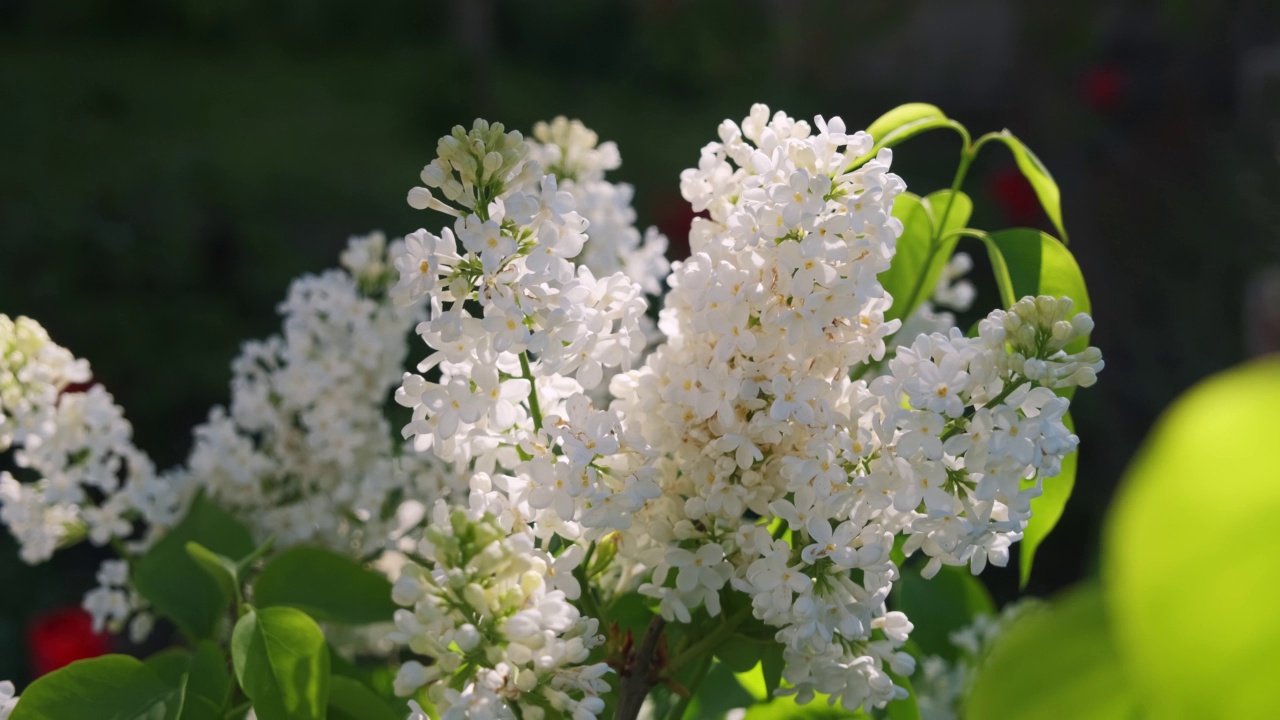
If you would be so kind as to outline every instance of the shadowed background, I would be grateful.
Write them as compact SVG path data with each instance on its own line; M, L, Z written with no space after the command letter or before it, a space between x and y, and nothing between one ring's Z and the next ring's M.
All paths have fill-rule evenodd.
M523 130L561 113L581 120L620 147L624 166L609 177L635 184L640 225L658 224L672 238L672 258L681 257L690 213L678 191L678 178L725 117L740 119L756 101L801 117L840 115L855 129L902 102L930 101L978 134L1006 126L1037 152L1060 184L1072 251L1085 271L1107 369L1073 409L1083 446L1075 493L1058 528L1040 549L1029 592L1043 596L1095 571L1098 525L1129 458L1166 402L1199 378L1280 343L1280 239L1280 7L1271 2L1033 2L920 0L904 2L679 1L550 3L478 1L418 2L103 0L0 0L0 312L36 317L59 343L86 358L135 426L135 441L164 468L186 457L191 428L228 397L229 363L243 341L277 331L276 305L294 276L333 267L347 236L378 228L395 237L442 219L409 209L403 198L448 128L480 116ZM99 550L81 546L36 569L21 565L7 536L0 539L0 678L30 678L29 645L48 642L32 619L51 608L74 603L91 584ZM975 199L974 227L1049 226L1005 150L985 149L964 187ZM949 185L960 149L953 134L929 134L897 148L893 168L921 195ZM976 259L982 313L997 299L980 246L960 245ZM1016 595L1015 563L982 575L999 600Z

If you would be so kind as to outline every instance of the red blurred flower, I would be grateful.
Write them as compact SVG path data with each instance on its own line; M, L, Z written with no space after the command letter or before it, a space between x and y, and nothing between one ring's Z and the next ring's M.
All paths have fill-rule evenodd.
M689 203L678 194L669 192L659 196L652 204L657 227L669 239L668 260L682 260L688 257L690 253L688 241L690 227L694 217L709 217L706 211L695 213Z
M1094 111L1100 113L1108 113L1116 108L1124 95L1127 83L1127 79L1124 73L1111 65L1098 65L1086 70L1081 79L1080 91L1084 103Z
M1016 166L1009 165L1001 168L992 175L989 182L989 189L1007 220L1012 226L1024 226L1033 225L1039 217L1040 211L1039 201L1033 188Z
M77 660L101 656L108 652L108 635L93 633L91 616L81 608L72 606L56 609L33 618L27 629L27 639L33 677L38 677L63 667Z

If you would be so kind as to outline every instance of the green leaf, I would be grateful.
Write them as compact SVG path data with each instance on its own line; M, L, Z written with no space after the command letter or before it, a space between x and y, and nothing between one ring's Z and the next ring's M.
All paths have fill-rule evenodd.
M889 269L880 274L879 280L895 301L885 319L904 319L931 296L959 240L959 236L952 234L967 224L972 211L972 202L965 193L941 190L922 199L909 193L903 193L896 198L893 213L904 224L904 232L898 240L894 258Z
M268 562L255 582L253 600L258 607L287 606L301 609L319 621L352 624L362 624L390 621L398 606L391 599L391 583L380 573L367 569L352 559L318 547L296 546L285 551Z
M185 518L156 543L138 562L133 573L136 589L151 602L156 611L172 620L185 634L194 639L204 639L212 636L220 620L226 613L233 597L187 553L186 544L193 540L211 551L229 557L240 557L252 551L254 546L248 530L229 515L201 497L196 499Z
M785 667L784 658L784 648L782 644L776 642L764 652L761 663L761 669L764 681L765 697L771 697L781 684L782 673Z
M1038 720L1065 716L1090 720L1130 720L1137 709L1109 632L1102 595L1097 585L1085 585L1054 601L1049 608L1031 611L1017 619L1002 633L979 668L965 703L965 720ZM1248 717L1244 715L1211 713L1200 717ZM1151 718L1175 717L1152 713ZM1216 703L1223 696L1211 696Z
M217 645L209 641L200 641L194 653L182 648L170 648L151 655L143 663L163 681L174 688L185 686L185 699L180 718L184 720L222 720L223 712L230 697L231 683L225 658Z
M763 641L750 638L740 634L733 634L713 651L717 659L735 673L745 673L759 664L770 645L777 645L774 641Z
M948 126L950 121L941 110L935 106L924 103L908 103L892 109L874 121L866 128L866 132L871 135L875 145L872 156L882 147L890 147L928 130Z
M182 720L220 720L231 698L232 682L226 658L220 648L212 641L200 641L189 661L187 691L187 701L182 714Z
M928 194L923 201L930 213L934 227L938 229L937 236L943 237L966 227L971 217L974 205L968 195L960 191L953 191L945 189ZM931 289L936 283L936 277L933 282L926 286ZM945 266L945 259L941 264Z
M361 683L351 678L335 675L330 678L330 689L327 720L403 720L407 713L407 702L402 710L393 709L375 692Z
M394 692L394 678L397 670L388 664L377 664L370 666L359 666L336 651L330 646L330 658L331 678L341 676L354 681L369 689L382 699L384 704L391 703L397 708L404 704L405 700L396 696Z
M177 720L182 711L183 695L180 677L178 688L168 684L153 670L134 658L122 655L108 655L74 663L36 679L23 693L9 720Z
M232 638L232 653L236 675L242 689L251 700L259 720L323 720L328 702L330 679L330 659L323 633L313 620L300 610L284 607L274 607L248 611L236 624Z
M871 135L874 144L871 151L853 161L846 170L852 170L864 164L876 156L880 149L894 146L921 133L934 129L948 127L955 128L963 134L961 126L948 118L935 106L923 103L908 103L893 109L883 115L868 126L866 132Z
M1062 219L1059 188L1048 170L1034 153L1008 130L1004 130L993 137L1003 143L1011 150L1019 169L1031 185L1047 215L1064 242L1069 241Z
M630 631L638 642L655 614L654 610L649 606L650 599L632 590L616 598L604 614L612 623L616 623L622 632Z
M187 553L205 573L209 575L218 585L221 592L229 597L239 597L239 585L236 563L227 557L211 551L195 541L189 541L185 547Z
M1273 718L1276 709L1275 660L1280 643L1280 585L1273 574L1280 548L1275 519L1280 515L1280 479L1276 461L1277 410L1280 406L1280 360L1272 356L1214 376L1180 397L1156 424L1129 469L1104 527L1102 576L1118 648L1152 718Z
M757 700L740 684L732 670L722 662L715 662L706 676L696 689L691 702L682 717L688 720L703 720L709 718L724 718L729 711L750 706Z
M1029 295L1067 296L1074 301L1074 312L1091 313L1091 304L1083 275L1075 259L1062 243L1048 234L1032 229L1019 228L989 233L987 244L997 276L997 283L1006 282L1013 301ZM1088 346L1087 336L1078 339L1066 348L1068 352L1076 352ZM1005 295L1006 288L1002 287L1001 291L1007 307L1012 304ZM997 267L997 253L1004 269ZM998 252L991 252L993 246Z
M886 320L906 318L920 301L913 298L919 280L925 272L930 250L930 241L933 231L932 218L922 199L915 195L904 192L895 198L893 215L902 221L904 228L889 268L880 274L878 278L885 290L893 299L892 306L886 314Z
M181 684L183 675L187 674L192 656L191 652L183 648L173 647L158 652L147 657L142 663L151 670L164 682L172 687L176 687Z
M964 567L945 566L931 579L925 580L916 568L908 566L901 569L901 580L892 590L893 608L907 614L915 627L911 636L925 655L938 655L953 661L959 652L949 639L950 634L970 624L980 614L995 615L995 606L985 586Z
M1032 514L1023 532L1023 538L1019 546L1019 560L1020 588L1025 588L1030 576L1036 551L1045 538L1051 533L1062 516L1075 484L1078 459L1078 449L1062 459L1060 472L1056 476L1044 479L1042 494L1031 501ZM1075 431L1073 420L1069 412L1064 417L1064 423L1071 432ZM1025 486L1029 487L1032 483L1024 480Z

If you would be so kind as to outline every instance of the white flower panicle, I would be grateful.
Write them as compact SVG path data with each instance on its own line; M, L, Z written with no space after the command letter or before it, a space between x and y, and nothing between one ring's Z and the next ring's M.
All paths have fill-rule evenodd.
M666 258L668 239L653 227L647 228L642 236L636 225L636 213L632 205L634 189L629 183L611 183L604 179L605 172L619 168L622 160L614 142L599 143L597 134L578 121L561 116L548 123L540 122L534 126L534 142L529 142L531 154L547 172L557 178L559 188L573 196L576 209L589 223L586 233L589 238L575 261L591 268L599 276L621 271L650 295L659 295L670 266Z
M33 565L48 560L58 547L86 539L98 546L116 542L134 552L144 549L180 516L184 495L183 486L172 478L157 476L150 458L132 444L132 428L110 394L100 384L78 390L91 379L89 364L53 342L41 325L24 316L14 320L0 314L0 452L10 451L15 473L0 471L0 519L19 543L22 560ZM91 591L84 600L97 628L119 628L142 601L128 590L127 571L118 580Z
M1062 422L1068 403L1049 388L1089 383L1101 364L1095 348L1067 356L1061 348L1090 329L1087 315L1066 320L1070 301L1025 299L1011 313L993 312L972 340L955 331L918 336L889 362L889 374L869 382L848 380L855 369L885 356L885 338L900 328L883 317L891 302L876 277L889 266L902 225L889 212L904 183L889 171L889 150L851 172L846 169L873 146L866 133L848 134L839 118L808 124L756 105L741 125L726 121L720 128L721 141L704 147L699 167L682 173L682 191L695 208L711 215L693 222L690 259L675 265L659 326L668 335L642 368L613 379L624 436L631 438L662 493L634 515L632 530L622 535L622 556L653 573L639 591L657 599L664 617L689 623L700 609L716 617L730 588L751 595L751 613L777 630L785 649L784 678L803 703L820 691L848 709L882 705L903 694L883 668L909 673L914 661L899 649L912 627L907 617L884 606L899 570L889 557L896 535L907 535L905 550L928 555L927 576L945 564L1002 565L1031 512L1029 503L1077 442Z
M407 334L421 314L391 302L388 292L396 277L390 263L405 247L377 233L352 239L342 257L343 268L296 279L279 309L284 318L282 334L246 344L234 363L229 408L214 408L207 423L195 429L196 440L186 471L214 502L232 511L261 538L274 534L282 547L301 542L316 542L362 555L389 544L399 524L399 505L421 498L449 497L454 488L466 486L440 463L411 454L400 458L383 408L399 378L407 351Z
M405 251L395 262L401 276L395 294L403 303L429 297L430 315L417 330L433 352L417 366L420 374L406 374L395 399L414 413L404 432L419 449L472 471L470 507L501 527L507 552L533 553L557 578L545 604L555 611L580 592L571 570L593 540L630 526L630 515L657 494L639 451L622 430L619 414L595 406L588 393L601 385L607 373L629 369L647 342L640 323L647 308L641 287L607 262L599 277L581 261L585 244L611 242L608 237L589 239L590 224L576 209L577 196L610 165L609 150L561 133L558 153L551 161L580 173L566 191L555 174L546 173L520 134L478 120L470 132L459 128L440 147L440 157L424 170L423 180L457 205L453 228L434 233L422 230L407 237ZM491 696L504 686L507 670L526 663L518 645L501 645L516 656L492 657L487 670L462 697L450 689L447 705L469 708L467 717L509 717ZM574 706L574 717L592 717L604 705L588 700ZM555 541L563 549L554 559L532 551ZM595 682L597 670L578 668L562 672ZM512 632L532 627L522 621L507 627ZM568 669L586 656L565 661Z
M612 387L625 424L648 443L662 494L636 515L639 532L624 536L624 555L654 572L641 591L658 599L664 616L688 622L700 607L713 616L721 613L721 592L748 592L755 616L779 628L777 639L785 644L786 678L803 702L820 690L852 710L868 701L882 706L896 694L882 663L904 669L911 659L897 649L911 627L899 613L887 613L883 605L896 570L888 560L893 534L867 522L867 511L849 517L857 498L849 484L851 467L871 454L871 428L858 426L870 402L847 380L852 366L883 357L886 339L899 325L883 319L891 301L875 277L889 266L902 225L889 212L904 183L889 171L888 150L852 173L845 169L873 146L866 133L848 134L839 118L808 125L758 105L740 125L727 121L719 127L721 141L704 147L699 167L682 173L681 189L696 211L707 210L710 218L694 220L690 240L692 257L675 266L659 326L668 337L640 370L615 378Z
M574 196L558 188L556 176L543 173L519 134L479 120L469 134L458 128L423 175L434 186L471 188L459 196L455 189L445 196L487 198L487 205L463 202L452 232L446 228L436 235L423 230L411 235L396 263L402 273L397 292L406 301L429 295L432 315L417 330L434 352L419 365L420 374L407 374L395 398L414 413L405 431L420 450L432 449L439 458L496 475L484 495L495 515L516 518L508 524L513 532L531 532L541 538L591 539L627 525L626 513L636 509L655 489L629 471L637 463L616 457L625 445L616 414L595 408L585 393L600 385L607 370L628 368L646 342L639 322L647 307L639 287L619 271L599 278L575 260L586 241L587 221L575 211Z
M441 500L419 549L428 566L408 565L392 590L395 601L408 609L397 610L394 639L433 662L406 661L396 676L395 691L404 697L429 684L428 695L442 718L502 719L559 717L592 720L605 708L600 694L608 690L606 663L587 664L591 649L604 642L595 619L583 617L571 602L581 589L564 559L538 549L528 534L510 534L493 516L478 510L451 509Z
M1066 298L1030 297L990 314L966 337L946 309L967 310L973 298L967 255L951 258L932 297L903 322L885 319L894 300L877 279L892 263L903 227L890 211L905 185L866 132L848 132L840 118L801 121L757 104L739 124L726 120L680 186L694 210L688 260L667 265L664 236L636 230L631 187L603 179L621 163L617 149L574 120L538 124L533 140L482 119L445 137L408 197L411 206L449 215L450 226L389 242L380 234L351 240L339 269L295 281L281 306L283 333L245 346L234 363L231 400L200 427L186 468L158 477L106 390L71 391L90 371L32 321L0 316L0 453L11 450L15 473L0 473L0 516L32 563L79 536L142 551L176 521L199 487L261 537L274 534L281 545L315 542L364 558L390 549L384 569L397 565L395 630L387 640L424 658L403 663L394 683L399 695L424 692L443 719L594 719L604 712L608 665L591 656L602 641L596 609L638 591L668 621L735 631L744 624L783 645L783 693L807 704L820 693L847 710L880 707L907 694L890 674L911 675L916 660L903 650L914 625L886 603L899 573L895 543L931 577L944 566L1004 566L1031 516L1031 502L1079 443L1067 426L1068 388L1092 386L1103 367L1101 352L1085 343L1094 323ZM120 560L104 562L85 604L98 624L144 636L152 623ZM662 291L661 341L647 354L646 295ZM383 407L391 390L412 416L396 441ZM412 373L403 373L411 327L429 348ZM0 683L0 720L13 690ZM428 715L413 701L414 720Z

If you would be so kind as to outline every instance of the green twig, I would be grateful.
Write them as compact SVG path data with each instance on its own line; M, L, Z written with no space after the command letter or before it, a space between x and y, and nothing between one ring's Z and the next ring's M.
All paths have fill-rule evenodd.
M529 408L532 418L534 424L535 432L542 430L542 416L536 387L536 383L530 368L527 351L520 352L519 359L523 378L530 382Z

